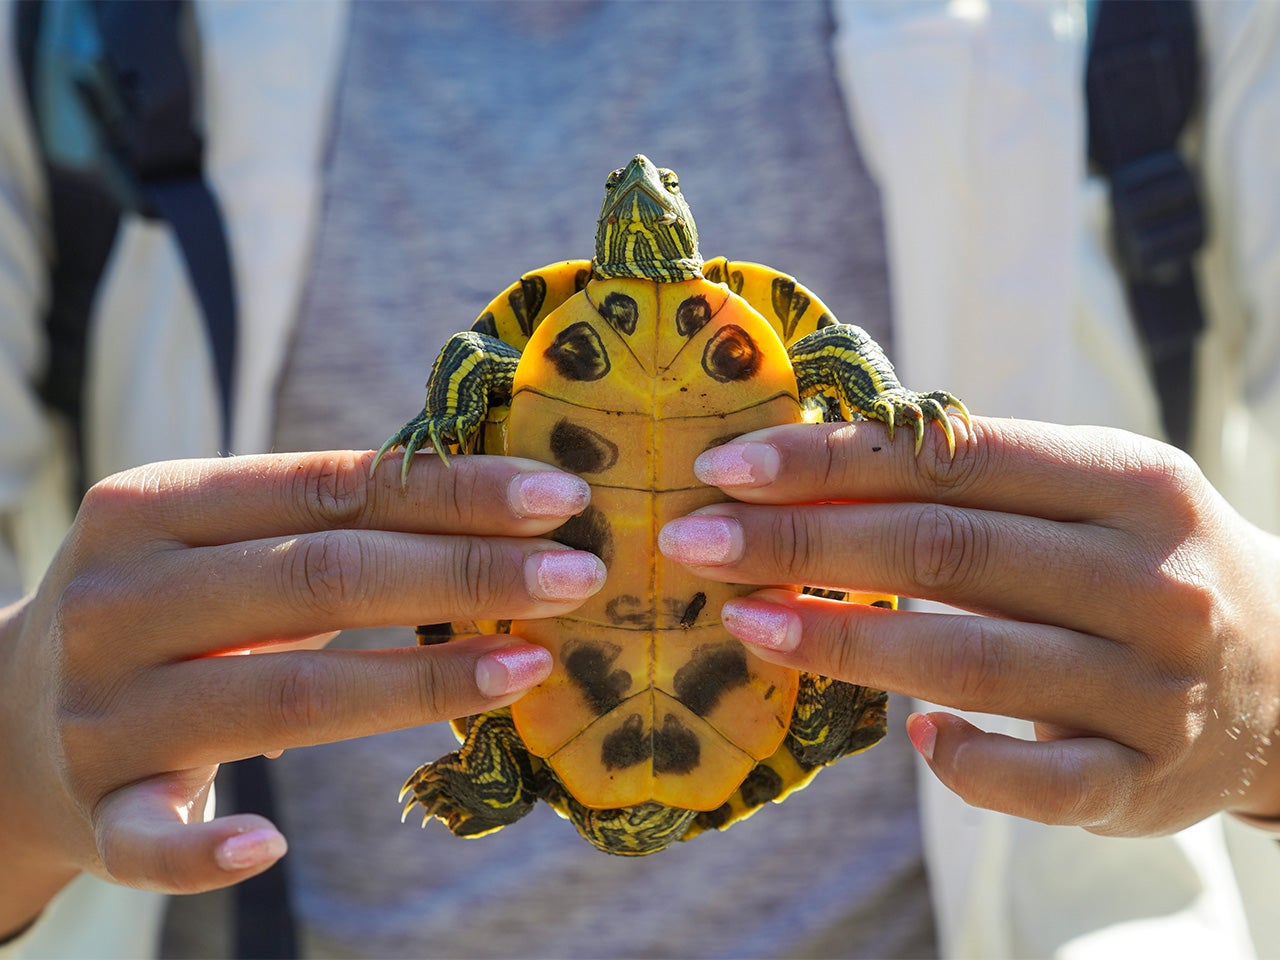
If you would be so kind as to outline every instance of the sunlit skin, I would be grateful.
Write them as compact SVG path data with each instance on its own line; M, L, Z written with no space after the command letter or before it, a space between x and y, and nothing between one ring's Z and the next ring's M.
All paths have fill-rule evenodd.
M662 539L668 556L698 560L697 571L712 579L767 584L780 576L936 600L970 611L969 616L873 610L772 590L726 604L726 626L769 660L907 694L947 707L1033 720L1034 741L987 733L948 710L911 717L908 731L938 777L968 803L1050 823L1075 824L1097 833L1133 836L1169 833L1223 809L1272 818L1280 814L1280 540L1244 522L1211 488L1190 459L1170 447L1122 431L973 418L977 443L957 442L954 459L941 441L927 441L920 456L886 444L868 424L781 427L738 439L699 461L698 475L738 501L709 507Z

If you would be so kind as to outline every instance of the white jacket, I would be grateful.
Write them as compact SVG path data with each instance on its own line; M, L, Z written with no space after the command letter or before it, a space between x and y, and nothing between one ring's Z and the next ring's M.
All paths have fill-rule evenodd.
M836 50L855 135L884 195L897 333L896 361L909 383L949 385L980 414L1118 426L1158 436L1157 410L1106 243L1107 193L1084 169L1082 3L884 3L842 2ZM1230 818L1214 817L1173 837L1119 841L970 809L923 771L921 791L927 854L944 956L1280 956L1280 844ZM341 47L346 8L338 0L321 4L201 4L208 171L227 217L243 320L233 446L238 453L262 451L270 440L274 389L297 306L317 219L322 153ZM1280 179L1272 168L1280 147L1280 3L1206 4L1200 11L1207 86L1200 155L1211 236L1200 279L1210 314L1198 397L1199 461L1219 488L1255 523L1280 531L1280 442L1264 428L1280 423ZM218 447L216 394L198 315L174 243L162 227L126 220L102 286L88 382L89 477L158 459L211 455ZM27 387L41 369L47 238L44 195L12 51L12 11L0 5L0 522L10 528L21 573L7 570L0 550L0 597L33 585L70 519L69 505L57 495L66 468L57 434ZM0 954L134 956L152 950L160 898L82 877L57 900L32 932ZM979 718L984 727L1028 735L1024 726L998 718ZM118 344L146 344L146 356L132 356Z

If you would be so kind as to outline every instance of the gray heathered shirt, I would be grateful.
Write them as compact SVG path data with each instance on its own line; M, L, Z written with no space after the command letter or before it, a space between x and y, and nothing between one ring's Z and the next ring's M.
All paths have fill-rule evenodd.
M421 406L426 373L445 337L468 326L488 300L526 270L558 259L589 257L604 176L639 152L676 170L699 225L703 255L759 260L796 274L838 314L888 342L890 311L879 200L851 137L832 62L830 13L823 2L561 3L355 4L331 143L324 214L306 299L281 391L277 450L376 446ZM275 764L295 899L309 955L384 957L930 956L936 950L918 829L912 759L902 731L905 704L891 697L890 735L883 745L822 772L808 789L736 826L645 859L615 858L598 853L544 805L518 824L480 841L455 840L441 824L400 823L396 791L416 765L456 747L446 724L285 753ZM372 647L413 643L407 629L345 633L338 645Z

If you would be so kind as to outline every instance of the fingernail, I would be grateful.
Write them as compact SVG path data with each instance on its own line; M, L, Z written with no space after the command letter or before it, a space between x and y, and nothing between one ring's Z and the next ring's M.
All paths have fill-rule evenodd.
M788 652L795 650L799 644L801 633L801 623L798 615L788 608L762 601L747 599L732 599L723 604L721 618L725 629L741 641L770 650Z
M935 722L925 714L913 713L907 719L907 729L908 735L915 749L928 761L932 761L938 731Z
M541 682L550 674L553 663L551 653L538 645L527 644L500 649L486 654L477 660L475 672L477 686L482 694L489 697L500 697L527 689Z
M279 860L287 851L286 839L277 831L270 829L258 829L234 835L224 840L215 850L215 861L223 870L236 871L263 866Z
M755 442L732 442L703 452L694 462L694 473L703 483L721 487L759 486L776 481L780 467L780 457L777 449L770 444Z
M706 566L725 564L739 559L743 551L743 537L741 525L731 518L716 516L689 516L676 519L666 524L659 533L658 543L660 551L669 558L683 563Z
M604 584L607 571L602 561L593 554L571 550L554 550L531 555L526 561L526 582L531 595L538 599L549 601L559 601L584 599L596 593Z
M581 513L590 502L590 488L584 480L571 474L548 471L535 472L519 474L511 480L508 492L509 506L517 516L524 518L567 517Z

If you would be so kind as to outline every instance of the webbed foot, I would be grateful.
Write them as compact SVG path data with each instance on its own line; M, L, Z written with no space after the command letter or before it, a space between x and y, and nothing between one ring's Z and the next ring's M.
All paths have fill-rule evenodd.
M460 749L421 767L408 779L400 794L400 799L411 793L412 797L404 807L402 819L418 804L424 808L423 827L432 816L443 821L456 836L478 837L495 831L527 815L539 799L534 787L534 777L529 757L508 715L492 712L475 718Z

